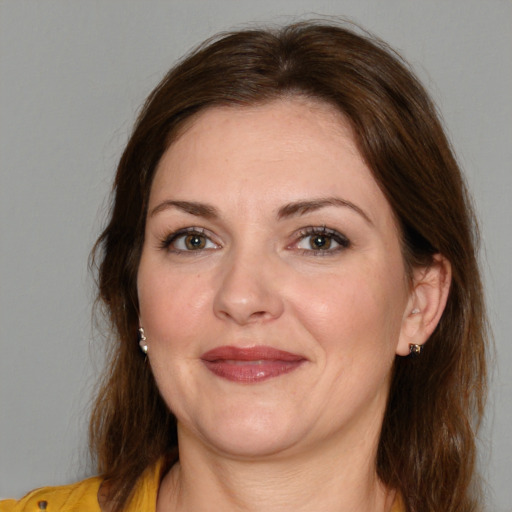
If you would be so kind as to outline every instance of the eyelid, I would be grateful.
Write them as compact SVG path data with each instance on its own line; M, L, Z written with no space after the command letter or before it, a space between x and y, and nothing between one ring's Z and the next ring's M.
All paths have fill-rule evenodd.
M325 256L343 251L351 246L350 240L343 234L337 230L329 228L325 226L309 226L302 228L294 233L292 236L294 240L288 247L289 249L293 249L301 251L305 254L321 255ZM298 244L306 238L316 235L325 235L330 237L339 245L332 249L307 249L299 248Z
M218 248L220 248L220 243L215 240L214 234L205 228L192 226L178 229L168 234L160 240L159 247L164 250L177 253L198 253L205 251L212 250L212 248L206 248L194 250L185 250L174 248L172 248L172 244L182 237L195 234L203 236Z

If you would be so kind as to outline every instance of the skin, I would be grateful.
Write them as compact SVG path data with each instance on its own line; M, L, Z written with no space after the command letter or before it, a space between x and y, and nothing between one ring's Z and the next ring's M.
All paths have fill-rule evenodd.
M408 354L408 343L424 343L440 318L449 285L449 265L440 257L429 271L418 269L411 281L406 274L397 229L392 210L359 153L347 122L330 105L294 96L255 107L218 107L200 113L165 153L157 169L150 195L145 237L138 275L140 321L147 335L149 361L162 396L178 420L180 460L162 480L157 510L284 510L363 511L390 510L395 494L380 483L375 472L375 457L394 357ZM256 383L231 382L210 372L200 358L207 350L226 345L245 347L264 345L301 355L305 362L290 373ZM183 228L194 228L202 249L186 246L186 236L172 235ZM319 233L324 249L313 250L311 243ZM296 204L311 201L308 209Z

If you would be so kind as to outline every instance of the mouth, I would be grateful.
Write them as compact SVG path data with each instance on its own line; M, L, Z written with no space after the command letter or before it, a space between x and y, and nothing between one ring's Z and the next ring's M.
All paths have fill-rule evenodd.
M256 383L289 373L299 368L306 360L303 356L265 346L258 346L247 348L240 348L232 346L223 346L211 350L203 354L201 358L207 369L219 377L235 382L246 383Z

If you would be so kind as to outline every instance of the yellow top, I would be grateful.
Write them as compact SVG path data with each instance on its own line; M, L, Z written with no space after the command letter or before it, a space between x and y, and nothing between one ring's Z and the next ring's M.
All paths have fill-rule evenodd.
M38 512L42 511L51 512L101 512L98 500L98 492L103 479L99 477L94 477L69 485L54 487L45 487L37 489L29 493L19 501L9 500L0 501L0 512ZM147 469L138 480L135 487L133 498L124 512L150 512L156 510L156 500L160 482L163 459L159 463Z
M74 484L56 487L46 487L34 490L18 501L14 500L8 500L0 501L0 512L39 512L43 511L52 512L101 512L98 500L98 491L102 481L102 477L94 477ZM162 461L154 466L147 469L138 481L135 488L133 498L124 512L154 512L156 508L156 501L161 477ZM405 512L401 499L398 495L390 512Z

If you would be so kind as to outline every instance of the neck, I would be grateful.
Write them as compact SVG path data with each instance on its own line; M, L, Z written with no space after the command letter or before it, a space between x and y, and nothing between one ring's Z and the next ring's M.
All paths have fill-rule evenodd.
M316 510L327 512L387 512L391 510L395 492L387 489L378 479L375 468L376 442L368 443L359 439L357 443L340 448L339 443L327 442L321 450L317 445L313 451L301 450L300 454L283 454L255 459L246 459L225 457L191 441L186 432L180 431L180 461L171 469L162 482L158 498L157 512L171 512L223 510L237 512L254 512L264 510L298 512Z

